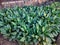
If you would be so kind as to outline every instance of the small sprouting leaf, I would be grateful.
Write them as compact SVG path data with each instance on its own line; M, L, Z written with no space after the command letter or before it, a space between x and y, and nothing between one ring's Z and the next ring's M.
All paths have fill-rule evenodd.
M19 40L22 42L26 41L25 40L25 37L23 37Z
M38 20L38 23L41 27L42 25L43 20L41 20L41 18L39 22Z
M15 35L18 34L16 33L18 32L14 32L10 34Z
M6 34L6 30L5 30L1 28L0 27L1 34Z
M4 25L4 23L0 21L0 27Z
M11 21L12 25L16 25L16 23L12 22Z
M44 12L44 13L45 18L47 14Z
M32 33L32 37L35 37L34 33L33 35Z
M39 32L40 28L38 24L36 23L37 32Z
M42 27L42 31L44 32L45 31L45 27Z

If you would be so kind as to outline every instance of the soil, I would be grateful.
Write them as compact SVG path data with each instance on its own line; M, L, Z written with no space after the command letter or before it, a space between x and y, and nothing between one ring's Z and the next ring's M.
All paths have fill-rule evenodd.
M60 45L60 34L57 38L56 44L59 45Z
M0 45L18 45L16 41L10 41L6 39L4 39L4 38L1 34L0 37Z

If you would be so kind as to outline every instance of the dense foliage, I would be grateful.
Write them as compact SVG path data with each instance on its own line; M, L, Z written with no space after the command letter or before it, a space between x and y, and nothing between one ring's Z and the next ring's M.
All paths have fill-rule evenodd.
M60 10L59 10L55 8L52 8L54 7L47 5L49 6L40 6L42 7L34 6L25 6L22 8L18 7L10 8L5 8L0 10L0 33L4 35L2 36L4 36L10 39L11 40L18 40L22 42L35 42L33 43L39 42L40 44L41 45L53 45L52 42L54 43L55 41L54 37L56 37L60 31L59 27L60 23Z

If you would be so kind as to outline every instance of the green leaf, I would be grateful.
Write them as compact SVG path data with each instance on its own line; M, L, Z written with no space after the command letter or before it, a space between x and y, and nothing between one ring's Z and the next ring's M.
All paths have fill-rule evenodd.
M7 34L6 31L7 30L1 29L3 28L0 28L1 34Z
M42 31L44 32L45 31L45 27L42 27Z
M25 40L25 37L23 37L19 40L22 42L26 41Z
M4 25L4 23L0 21L0 27Z
M38 24L36 23L37 32L39 32L40 29Z
M16 33L18 32L14 32L10 34L15 35L18 34Z

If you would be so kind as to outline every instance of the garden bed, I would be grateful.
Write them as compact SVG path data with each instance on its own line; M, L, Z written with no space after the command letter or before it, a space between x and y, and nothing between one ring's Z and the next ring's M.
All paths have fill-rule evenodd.
M1 34L0 36L0 45L18 45L17 41L9 41L9 39L4 38ZM60 40L59 36L60 38L60 34L57 38L59 39L56 40L56 44L59 45L60 41ZM58 7L58 9L59 9L59 8ZM33 14L34 14L34 13L33 12ZM3 34L3 33L2 32L2 34ZM13 34L12 33L12 35L13 35ZM58 42L58 40L59 40L59 41ZM33 44L32 43L32 45L33 45Z

